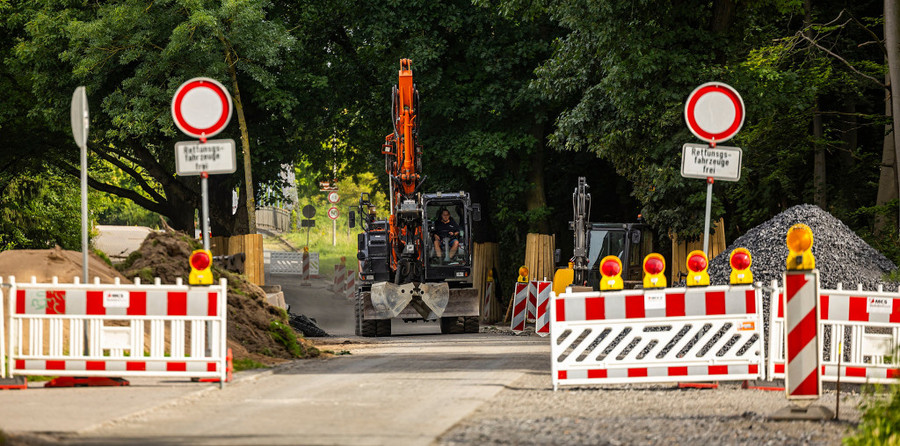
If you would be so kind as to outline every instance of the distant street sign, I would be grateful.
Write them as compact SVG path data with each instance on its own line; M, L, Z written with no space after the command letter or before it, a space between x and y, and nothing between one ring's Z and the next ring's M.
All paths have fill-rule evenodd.
M236 156L235 141L231 139L208 140L204 143L193 141L186 141L175 143L176 174L183 176L199 175L203 172L210 174L224 174L236 172Z
M331 203L338 203L339 199L339 194L335 191L331 191L328 195L328 201Z
M309 219L302 219L301 222L301 228L311 228L315 227L315 220Z
M305 218L310 219L314 218L316 211L315 207L311 205L305 205L302 210L302 214Z
M718 82L711 82L699 85L689 96L685 105L685 120L690 131L701 140L711 143L722 143L732 138L741 128L745 119L745 110L743 100L736 90L726 84Z
M326 192L331 191L337 191L338 189L336 181L320 181L319 183L320 191Z
M233 110L231 96L225 87L213 78L197 77L189 80L182 84L176 91L171 104L172 117L177 127L183 132L189 136L200 139L210 138L221 132L228 124L231 118Z
M86 147L86 143L88 135L89 121L89 116L88 105L86 95L86 90L84 86L78 86L74 92L71 103L70 115L72 132L77 146L84 150Z
M681 173L682 177L705 179L710 178L723 181L740 181L742 150L737 147L718 146L712 148L705 144L684 144L683 148Z
M333 220L336 220L339 216L339 212L338 208L334 207L331 207L327 212L329 218Z

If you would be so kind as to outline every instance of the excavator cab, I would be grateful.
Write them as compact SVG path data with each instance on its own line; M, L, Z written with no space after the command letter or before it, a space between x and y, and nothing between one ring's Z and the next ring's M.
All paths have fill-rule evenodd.
M469 195L463 191L456 193L443 193L423 194L422 199L427 221L425 226L424 237L427 255L425 261L425 281L447 281L451 287L460 282L471 282L470 276L472 263L471 252L471 233L473 213ZM444 209L450 212L451 219L456 222L460 229L458 238L459 245L455 255L450 257L450 251L449 240L444 239L444 246L439 247L442 255L438 257L434 245L435 225Z

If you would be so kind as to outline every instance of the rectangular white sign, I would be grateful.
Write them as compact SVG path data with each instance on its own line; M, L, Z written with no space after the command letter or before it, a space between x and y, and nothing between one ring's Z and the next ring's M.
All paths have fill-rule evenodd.
M656 293L646 292L644 297L645 299L645 310L654 309L666 309L666 300L665 293Z
M183 141L175 144L176 174L183 176L190 176L199 175L203 172L210 174L221 174L234 173L236 169L235 141L231 139L209 140L204 143L197 141Z
M682 177L703 179L710 178L723 181L739 181L740 177L742 150L736 147L719 146L712 148L704 144L684 144L683 148L681 173Z
M128 308L130 305L130 294L126 291L103 291L103 304L105 308Z

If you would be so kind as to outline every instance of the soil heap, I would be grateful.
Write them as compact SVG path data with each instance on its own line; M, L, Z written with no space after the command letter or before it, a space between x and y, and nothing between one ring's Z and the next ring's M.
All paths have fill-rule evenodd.
M265 292L259 287L249 282L242 276L222 270L214 266L213 270L216 283L222 276L228 280L228 346L232 348L236 359L248 358L265 363L272 363L271 358L288 359L319 356L319 351L308 341L298 337L289 324L287 314L281 309L268 304ZM190 271L188 259L192 250L201 248L200 244L183 233L169 231L149 234L139 249L131 254L126 261L117 267L129 278L140 277L142 281L152 282L158 276L164 284L173 284L178 277L187 282Z
M820 276L820 286L824 289L836 289L839 282L846 288L855 288L861 283L865 290L875 290L878 284L885 284L884 275L898 268L895 264L865 242L840 220L815 205L804 204L789 208L760 225L753 228L730 244L726 250L710 261L709 271L711 283L715 285L728 284L730 274L729 255L734 248L743 247L750 251L752 258L751 270L755 281L768 285L773 280L781 281L782 275L786 269L787 248L785 240L788 229L796 223L804 223L812 229L814 240L812 250ZM897 289L895 284L885 285L885 291Z

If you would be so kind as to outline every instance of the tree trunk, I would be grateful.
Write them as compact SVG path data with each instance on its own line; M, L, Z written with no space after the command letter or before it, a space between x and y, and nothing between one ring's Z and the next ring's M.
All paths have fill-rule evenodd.
M888 70L891 87L900 85L900 5L897 4L897 0L884 0L884 24L885 44L888 62ZM900 129L900 95L891 94L891 110L893 129ZM900 138L893 137L894 155L894 160L900 160ZM900 174L900 169L895 169L895 174ZM899 178L896 185L900 186L900 180ZM900 225L900 216L898 216L898 225Z
M822 209L827 209L826 167L826 163L825 150L822 143L823 136L823 131L822 118L820 114L819 101L816 97L813 110L813 133L814 167L813 177L814 187L814 203ZM808 38L812 38L812 32L810 28L812 23L811 10L811 0L805 0L804 32Z
M533 135L536 139L537 143L535 151L531 158L531 170L529 175L529 179L532 186L529 190L526 196L526 208L529 213L541 213L546 206L546 199L544 179L544 165L546 145L545 146L544 124L536 124L533 129ZM544 214L539 218L531 222L530 232L534 232L542 234L550 234L549 222Z
M256 234L256 220L254 186L252 176L249 136L244 114L242 102L238 84L234 58L229 46L226 43L226 60L229 72L233 83L235 108L238 118L241 134L244 174L245 180L244 184L248 222L247 234Z
M876 202L876 206L882 206L893 200L898 198L898 188L897 183L898 177L896 172L894 139L891 125L887 124L885 127L885 134L883 140L882 160L881 164ZM893 219L883 215L876 215L874 225L875 233L882 236L893 232ZM885 117L892 118L892 112L891 95L889 91L885 91ZM890 85L890 80L886 72L886 80L888 85Z

